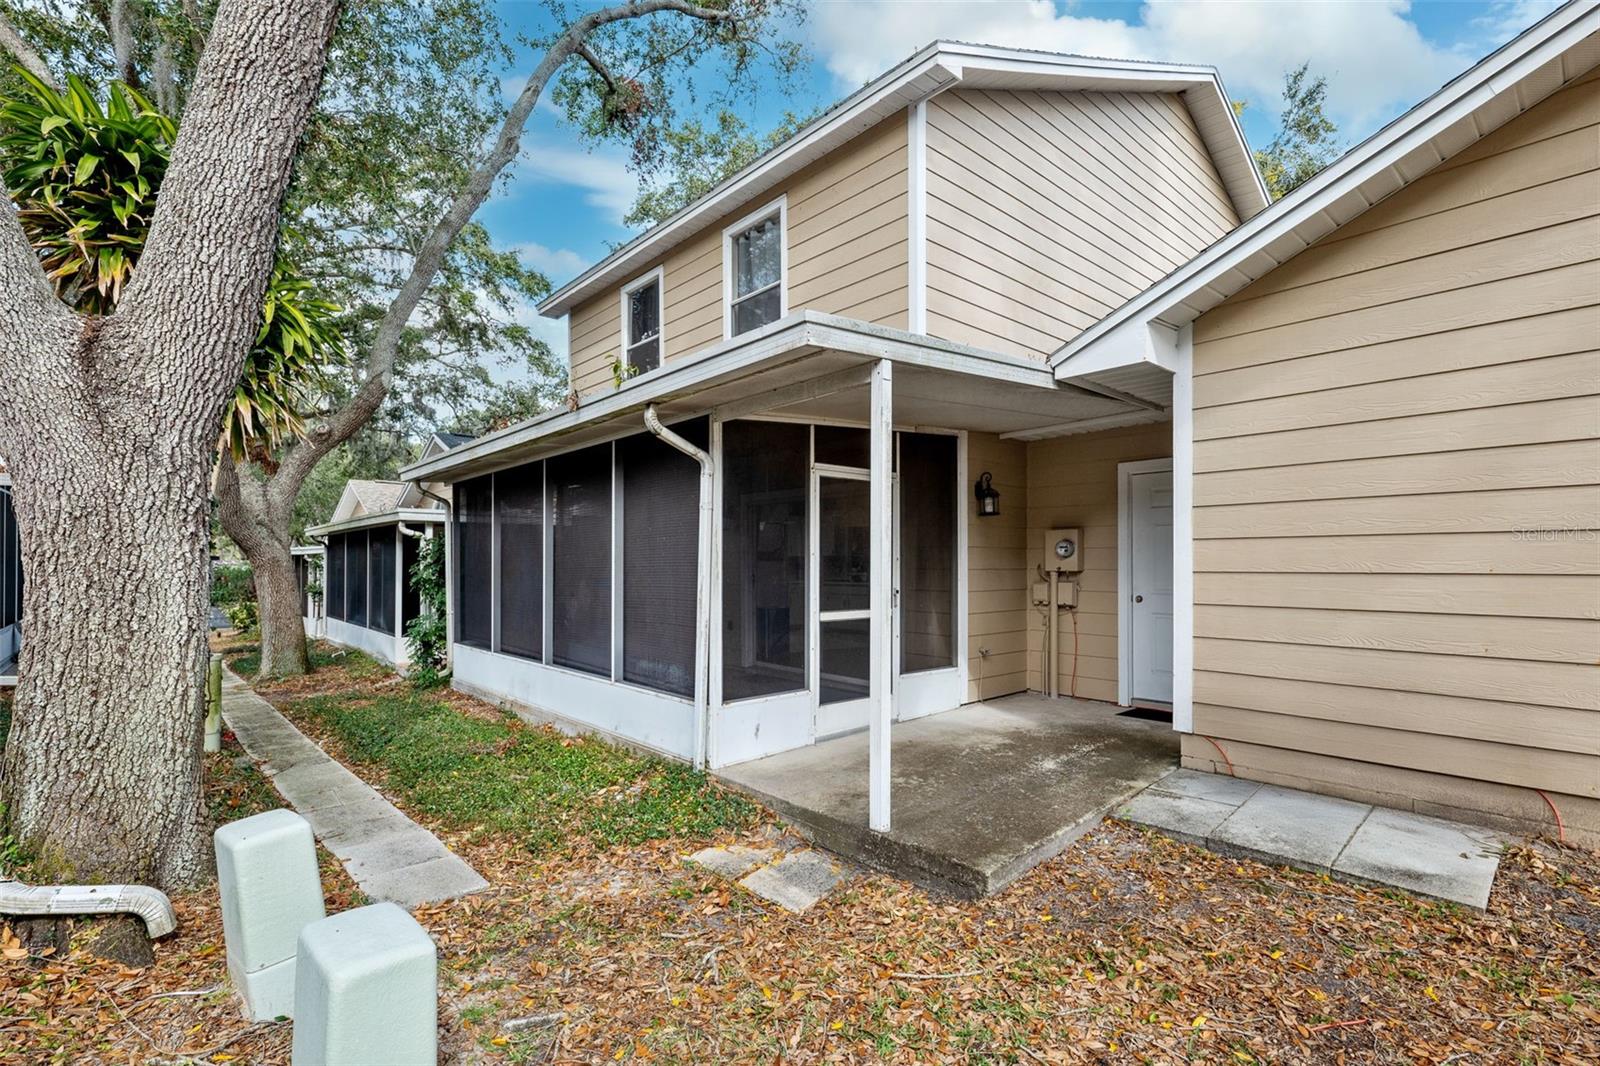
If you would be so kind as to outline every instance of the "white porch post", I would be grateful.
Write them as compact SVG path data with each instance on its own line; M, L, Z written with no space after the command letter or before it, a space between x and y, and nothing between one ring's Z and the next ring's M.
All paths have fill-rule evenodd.
M870 622L869 709L870 719L869 772L869 828L880 833L890 831L890 765L893 662L891 652L893 628L893 491L892 468L893 432L892 364L884 358L874 362L871 375L870 456Z

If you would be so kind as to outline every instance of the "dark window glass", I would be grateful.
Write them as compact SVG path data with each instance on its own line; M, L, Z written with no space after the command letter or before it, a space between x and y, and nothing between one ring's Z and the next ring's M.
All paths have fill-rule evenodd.
M820 519L818 524L819 598L821 611L867 610L870 606L870 484L866 480L820 477L819 494Z
M454 491L455 534L454 539L456 594L454 605L458 643L486 649L490 647L492 619L492 475L456 484Z
M732 288L732 332L736 335L777 320L781 313L781 249L782 235L780 217L774 214L732 238L733 281Z
M396 608L398 565L397 527L380 527L369 531L369 584L370 594L369 627L373 630L396 635Z
M10 491L0 491L0 628L8 627L19 621L18 602L16 594L20 572L20 547Z
M623 489L623 678L632 683L685 696L693 696L700 467L697 461L647 433L618 443L618 456ZM707 445L708 423L703 419L674 427L675 431L702 448Z
M870 467L870 431L865 429L818 425L814 431L815 459L816 463L865 468Z
M806 688L806 566L809 429L806 425L753 421L728 422L723 431L724 498L723 503L723 694L727 701Z
M955 665L956 526L961 510L956 501L956 437L941 435L906 433L900 435L900 553L901 671L905 673L949 667Z
M369 583L368 578L368 532L364 530L346 535L347 620L352 624L367 627L369 621L368 604Z
M608 444L547 460L552 516L552 663L609 677L611 670L611 544L612 447Z
M867 698L869 693L870 619L854 619L820 623L820 703L829 704Z
M653 281L630 292L628 296L628 320L629 330L627 354L629 364L643 372L656 368L660 359L660 300L661 292L659 282Z
M533 463L496 474L496 513L499 542L499 651L538 660L542 657L543 623L543 503L544 483L542 463Z
M308 586L308 557L303 555L294 556L295 575L302 616L310 616Z
M421 538L402 535L401 545L402 616L400 625L402 636L410 622L420 614L420 596L412 579L412 574L418 557ZM434 529L434 536L440 535L442 530Z
M344 535L336 534L328 537L326 541L326 576L325 581L326 617L337 620L345 620L345 568Z

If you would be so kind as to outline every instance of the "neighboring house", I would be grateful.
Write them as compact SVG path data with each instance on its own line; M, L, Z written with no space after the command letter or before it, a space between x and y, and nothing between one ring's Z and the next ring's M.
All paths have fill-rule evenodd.
M11 478L4 465L0 463L0 687L14 687L17 679L17 660L21 647L22 593L23 583L18 530L12 502Z
M306 635L313 638L320 638L326 636L325 592L324 583L326 563L326 547L321 544L296 545L291 548Z
M704 196L555 292L540 311L568 318L575 405L416 462L402 476L454 484L450 591L456 685L716 768L870 727L871 827L889 829L889 723L1027 689L1171 711L1187 763L1261 779L1522 827L1549 825L1542 790L1575 835L1600 835L1600 549L1596 319L1600 11L1564 7L1275 206L1268 201L1215 70L943 43L930 45Z

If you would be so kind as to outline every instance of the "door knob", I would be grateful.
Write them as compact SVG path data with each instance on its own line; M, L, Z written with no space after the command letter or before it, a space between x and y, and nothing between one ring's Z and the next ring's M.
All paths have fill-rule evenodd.
M1143 595L1137 595L1133 598L1135 603L1143 603Z

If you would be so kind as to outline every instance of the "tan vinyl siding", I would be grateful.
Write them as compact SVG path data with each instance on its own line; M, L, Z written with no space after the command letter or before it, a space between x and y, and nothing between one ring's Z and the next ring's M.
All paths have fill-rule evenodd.
M1059 693L1115 703L1118 684L1118 504L1117 465L1122 462L1171 457L1171 424L1164 422L1034 442L1028 447L1028 575L1031 583L1046 529L1069 527L1082 528L1084 569L1079 573L1079 606L1075 612L1062 612L1059 625L1058 688ZM1047 690L1044 665L1045 621L1039 609L1028 609L1029 645L1028 688L1041 691ZM1074 621L1077 633L1076 683L1074 688Z
M1237 217L1185 106L1177 96L1156 94L955 91L936 96L927 106L927 234L928 332L935 336L1015 354L1043 357L1237 225Z
M639 276L658 265L663 267L664 361L679 359L723 341L722 229L783 195L787 195L788 311L812 309L903 329L908 325L907 123L904 116L887 120L765 194L686 240L659 262L639 269ZM583 396L611 383L610 363L620 344L620 307L617 289L575 307L570 319L573 383ZM594 323L610 315L609 333Z
M982 473L988 471L1001 495L999 516L978 519L970 484L964 494L969 539L968 578L968 700L992 698L1027 689L1029 558L1027 554L1027 446L1020 442L1002 440L994 434L970 433L967 444L969 481L975 484Z
M1183 741L1187 763L1225 770L1216 739L1240 775L1525 828L1550 825L1549 811L1531 788L1550 792L1575 835L1600 843L1600 266L1600 83L1592 79L1556 95L1279 268L1199 320L1195 329L1195 735Z

